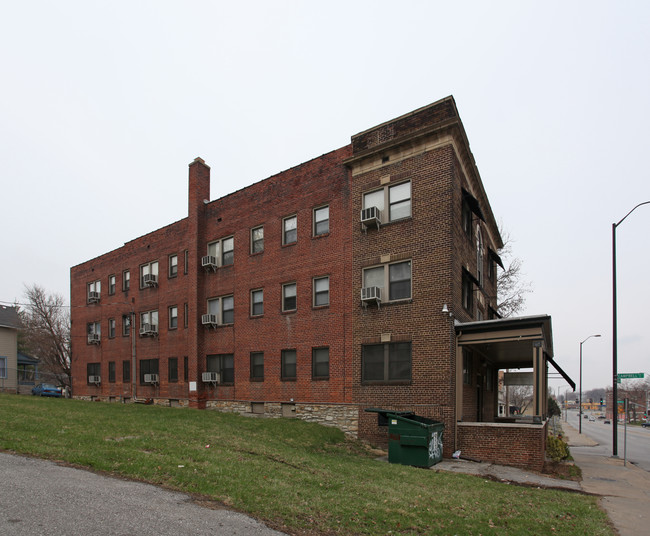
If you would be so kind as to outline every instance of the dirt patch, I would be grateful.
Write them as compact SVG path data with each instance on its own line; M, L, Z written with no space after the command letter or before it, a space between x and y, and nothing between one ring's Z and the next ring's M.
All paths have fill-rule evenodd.
M542 473L551 477L564 480L581 481L582 479L582 474L580 468L572 462L556 462L548 460L544 463Z

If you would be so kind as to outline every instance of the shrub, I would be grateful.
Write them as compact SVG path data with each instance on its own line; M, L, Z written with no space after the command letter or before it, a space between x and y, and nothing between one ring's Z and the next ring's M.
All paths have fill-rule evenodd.
M550 435L547 440L547 456L554 461L558 461L567 459L570 454L568 444L561 438L556 436Z

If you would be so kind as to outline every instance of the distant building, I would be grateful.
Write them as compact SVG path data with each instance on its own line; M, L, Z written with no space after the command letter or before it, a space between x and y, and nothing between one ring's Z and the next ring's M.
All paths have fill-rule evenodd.
M78 398L128 402L144 398L160 404L300 418L338 427L350 434L381 444L387 441L386 430L367 408L409 410L445 423L444 456L460 449L474 457L527 467L539 467L544 460L547 365L553 363L550 316L500 320L496 312L496 276L501 238L453 99L449 97L353 136L352 143L219 199L210 201L210 167L199 157L190 164L188 217L131 241L123 246L71 269L72 338L72 393ZM522 366L534 368L534 423L498 423L498 370ZM143 196L152 183L149 178L137 187Z
M17 333L20 326L20 321L16 307L0 306L0 392L16 393L18 385L17 382Z

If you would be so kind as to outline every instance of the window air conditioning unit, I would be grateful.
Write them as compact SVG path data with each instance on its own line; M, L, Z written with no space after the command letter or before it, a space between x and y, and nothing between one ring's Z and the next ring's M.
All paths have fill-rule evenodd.
M381 288L376 286L366 287L361 289L361 300L363 304L372 303L376 303L379 305L381 302Z
M144 275L143 276L143 284L150 287L157 286L157 276L154 274L146 274Z
M100 292L94 291L89 291L88 296L88 303L98 303L100 300Z
M100 344L100 334L88 334L88 343L91 344Z
M97 384L101 383L101 377L99 376L89 376L88 379L88 383L92 383Z
M144 383L150 383L155 384L159 382L159 375L157 374L144 374Z
M202 324L207 326L214 327L217 325L217 315L215 314L203 314L202 317Z
M202 381L206 383L219 383L220 381L220 374L216 372L203 372L202 375Z
M217 260L215 256L208 255L202 257L202 267L203 267L207 270L216 271L218 267L217 264Z
M157 335L158 332L157 325L150 324L148 323L143 323L140 329L140 335L143 336L153 336Z
M378 208L373 206L361 210L361 222L365 229L373 227L379 228L381 224L381 212Z

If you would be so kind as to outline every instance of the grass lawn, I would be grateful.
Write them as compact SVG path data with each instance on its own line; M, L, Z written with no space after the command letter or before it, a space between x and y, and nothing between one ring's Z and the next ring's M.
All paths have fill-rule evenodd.
M594 497L567 492L513 486L464 475L452 474L378 462L360 442L346 440L339 430L292 419L261 419L217 412L138 405L109 404L0 394L0 449L55 460L195 494L256 517L276 529L292 534L402 534L517 535L521 534L614 535Z

